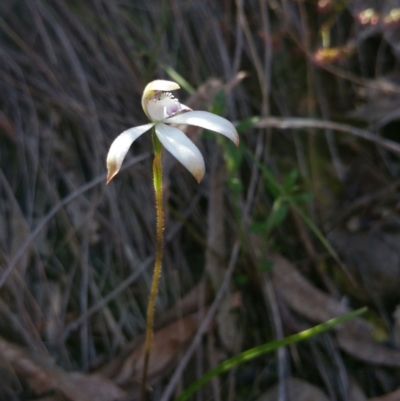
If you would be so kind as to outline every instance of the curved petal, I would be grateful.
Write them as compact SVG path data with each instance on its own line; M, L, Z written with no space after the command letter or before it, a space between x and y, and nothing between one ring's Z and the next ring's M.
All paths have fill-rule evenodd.
M180 87L178 84L172 81L162 80L156 80L149 83L145 88L143 92L141 104L144 111L150 120L151 118L147 110L147 103L154 98L155 92L167 92L179 89Z
M180 162L189 170L198 182L200 182L204 175L205 169L203 157L199 150L189 138L181 131L176 128L171 127L159 122L156 126L156 133L160 141L165 148Z
M107 180L107 185L111 180L119 171L126 154L128 151L132 143L141 135L150 129L155 123L151 123L141 126L132 128L125 131L118 136L113 142L110 147L107 157L107 167L108 171Z
M171 91L179 89L180 87L178 84L172 81L162 80L154 80L147 85L144 90L144 94L149 91Z
M233 141L237 147L239 143L239 137L235 128L232 123L225 119L212 113L204 111L192 111L173 116L164 120L165 123L186 124L197 126L201 127L208 130L214 131L223 135L227 137Z
M191 108L181 103L180 104L181 109L180 109L179 113L183 112L194 111Z

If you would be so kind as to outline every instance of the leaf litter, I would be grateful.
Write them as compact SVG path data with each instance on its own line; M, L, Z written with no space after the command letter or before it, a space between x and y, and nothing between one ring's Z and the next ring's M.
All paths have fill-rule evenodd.
M147 82L174 70L190 83L187 105L197 109L217 109L246 127L240 139L262 165L270 169L275 180L283 182L297 168L300 178L293 184L314 193L301 207L326 236L359 283L359 287L351 287L294 209L281 218L278 225L253 242L250 225L261 220L272 211L274 200L253 159L237 157L234 171L223 168L231 152L224 146L221 155L198 128L181 127L206 153L206 180L198 188L166 153L167 240L163 281L157 306L154 360L151 364L154 394L169 398L179 383L184 386L231 354L331 318L367 302L373 312L367 320L359 318L314 342L300 345L239 369L203 390L201 398L240 399L294 390L311 388L315 398L327 395L336 399L388 401L398 398L399 344L396 290L399 158L398 113L399 93L397 64L398 7L389 1L370 8L370 2L288 2L230 3L169 1L167 8L147 2L90 1L86 3L41 0L27 3L16 0L0 3L0 330L1 364L0 399L109 400L134 398L151 268L154 220L150 171L149 144L140 140L129 155L118 183L104 189L105 152L116 134L141 122L140 93ZM202 330L201 320L226 276L229 280L214 319ZM227 256L239 237L242 249L230 271ZM324 38L325 49L320 48L319 36ZM350 394L359 388L358 398Z

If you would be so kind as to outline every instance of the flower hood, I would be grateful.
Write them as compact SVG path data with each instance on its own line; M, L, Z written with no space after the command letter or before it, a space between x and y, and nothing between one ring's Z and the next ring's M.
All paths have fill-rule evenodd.
M175 82L163 80L154 80L145 87L142 98L142 107L150 123L129 129L120 134L112 143L107 156L107 167L108 171L107 184L117 174L132 143L144 133L154 127L155 132L162 145L180 162L189 170L199 183L205 173L204 159L196 145L180 130L166 124L187 124L196 126L222 134L232 140L238 146L239 138L235 128L228 120L209 112L203 111L193 111L188 107L180 103L170 92L179 89L179 85Z

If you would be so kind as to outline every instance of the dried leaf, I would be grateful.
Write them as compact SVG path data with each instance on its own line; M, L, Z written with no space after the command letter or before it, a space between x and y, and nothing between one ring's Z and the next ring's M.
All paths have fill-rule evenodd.
M398 389L398 390L382 396L376 397L369 399L369 401L399 401L400 399L400 389Z
M315 386L303 380L295 378L289 378L284 381L284 387L287 401L327 401L329 400L322 390ZM257 401L275 401L279 399L279 384L277 384L274 386L265 393L259 397Z
M226 169L221 160L219 147L213 152L210 176L210 189L208 215L207 247L205 268L207 273L210 278L215 292L221 285L225 272L225 264L223 262L225 254L226 235L224 227L225 206L224 199L224 184L226 177ZM226 349L233 352L236 342L237 323L234 316L231 312L231 303L229 292L221 304L216 318L218 325L218 333L222 343Z
M400 305L397 305L394 313L393 314L394 326L393 324L392 333L393 341L396 347L399 348L400 348Z
M15 127L11 120L6 117L3 113L0 113L0 134L4 134L3 133L13 140L15 139Z
M194 287L177 302L170 310L166 311L163 315L158 318L156 323L156 327L161 327L166 325L170 323L180 317L196 312L210 300L212 295L209 287L205 285L205 281L202 281Z
M374 341L372 334L374 327L362 319L356 319L348 323L339 329L337 335L337 340L340 348L355 357L366 362L376 364L392 367L400 367L400 352L391 348L385 346Z
M362 284L362 289L356 289L355 297L361 298L364 292L370 299L375 297L382 301L400 301L399 293L400 281L400 270L399 266L400 250L400 235L393 232L375 228L375 229L365 232L362 231L358 232L350 233L342 229L336 229L331 232L328 237L330 242L340 254L353 277Z
M199 318L194 315L190 315L181 320L176 321L155 333L153 339L153 345L150 358L148 374L150 379L166 369L174 360L184 348L185 344L195 335L199 324ZM143 368L144 356L144 347L142 342L124 362L120 370L114 380L119 384L125 384L131 381L138 380Z
M219 337L225 349L229 351L234 352L238 342L238 336L239 328L235 316L236 316L233 312L235 308L235 294L228 294L221 303L216 318L218 330Z
M279 255L273 255L274 266L272 272L272 277L273 283L277 291L282 297L289 307L301 315L314 322L320 323L351 311L348 307L316 288L302 276L288 260ZM396 367L400 367L400 352L389 348L375 342L373 338L374 326L361 318L357 318L337 328L337 339L340 347L349 354L357 358L366 362L388 366Z
M349 383L348 398L349 401L367 401L367 398L364 393L360 386L355 380L351 378Z
M34 391L40 393L50 391L57 391L61 393L68 399L72 401L114 401L127 399L127 394L106 377L97 374L91 375L75 372L69 373L56 366L52 360L46 356L34 356L30 354L28 350L12 343L4 339L0 338L0 361L7 365L14 370L16 374L27 381Z
M277 288L278 292L289 306L298 313L312 321L320 323L322 322L349 312L349 308L329 296L313 286L310 282L305 279L288 260L279 255L273 255L272 258L274 265L272 271L273 284Z
M210 184L209 203L207 221L208 228L207 233L207 245L205 267L207 273L211 280L214 290L219 289L224 276L224 264L223 262L226 251L225 252L226 236L224 226L225 211L224 200L224 184L226 177L226 170L221 160L220 153L220 149L216 148L212 156L212 161L210 175Z

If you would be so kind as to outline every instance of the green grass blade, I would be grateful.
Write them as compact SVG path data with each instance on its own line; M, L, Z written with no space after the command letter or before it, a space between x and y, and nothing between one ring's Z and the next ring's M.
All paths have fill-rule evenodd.
M344 267L344 263L341 261L339 256L324 235L301 208L297 204L294 199L297 195L289 193L293 190L289 186L289 182L292 182L292 188L295 184L294 176L290 180L286 182L286 188L278 183L273 175L266 166L265 166L258 160L254 156L247 148L246 151L260 169L268 189L275 198L281 197L281 200L286 200L300 216L309 228L315 235L329 253L342 268L346 271Z
M161 66L170 77L173 80L180 85L180 87L187 91L190 94L192 94L196 92L196 91L183 76L179 74L176 70L166 64L162 63L161 62Z
M283 339L270 342L250 349L223 362L215 368L209 371L198 380L190 385L178 398L176 401L185 401L199 389L214 377L222 373L230 370L237 366L260 356L264 354L275 350L281 347L309 339L349 320L366 312L368 308L364 307L357 310L330 320L311 328L290 336Z
M337 253L327 240L324 235L300 207L288 197L288 201L290 204L300 216L310 229L315 235L329 253L335 260L339 265L343 267L344 263L340 259Z

